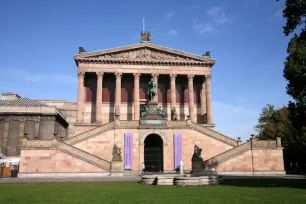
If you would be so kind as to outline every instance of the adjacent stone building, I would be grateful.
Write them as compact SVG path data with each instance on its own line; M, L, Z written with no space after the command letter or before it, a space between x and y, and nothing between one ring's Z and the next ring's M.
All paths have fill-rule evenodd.
M67 137L61 138L52 137L51 131L39 134L38 138L29 137L22 140L20 163L20 177L39 176L71 176L84 175L97 176L118 174L133 174L141 171L141 163L145 163L147 171L174 172L179 168L179 163L183 160L186 172L192 170L192 159L195 144L202 149L203 164L205 171L217 174L284 174L283 152L280 140L274 141L260 141L253 139L243 144L238 140L233 139L215 131L212 115L211 70L216 61L210 57L209 52L200 56L168 48L151 43L149 32L141 33L141 43L118 48L92 52L86 52L84 48L80 48L78 54L74 57L78 70L78 98L77 103L57 100L41 100L37 102L44 108L53 108L53 124L59 122L62 128L66 128ZM153 88L157 95L149 96L148 83L154 84ZM19 141L22 137L22 133L18 131ZM6 124L4 130L8 128Z
M22 138L26 137L29 139L50 140L55 136L60 139L66 139L67 135L67 128L68 124L63 114L55 107L49 106L44 103L26 98L21 98L18 94L12 93L3 93L0 102L0 152L9 157L20 155L20 150Z

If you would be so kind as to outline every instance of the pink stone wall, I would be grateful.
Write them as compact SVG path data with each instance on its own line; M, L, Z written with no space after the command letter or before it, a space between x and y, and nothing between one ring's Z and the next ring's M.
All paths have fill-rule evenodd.
M71 156L67 154L57 150L21 150L20 164L20 168L19 173L55 173L59 172L64 173L81 173L106 172L100 168L81 160Z
M79 125L75 125L75 132L73 136L83 133L92 129L96 128L98 126L91 126L93 125L89 126Z
M281 149L277 149L273 150L253 150L253 154L254 168L258 171L282 171L284 170L283 155L283 150Z
M124 159L124 133L128 132L132 132L133 134L133 171L139 171L139 131L136 129L114 129L116 130L111 130L91 138L85 141L80 142L75 145L74 146L80 149L89 153L110 161L112 160L112 149L115 143L120 148L121 148L122 155L122 159Z
M216 171L221 172L226 172L237 171L242 172L253 171L253 167L254 167L254 171L284 171L283 154L283 153L282 149L278 149L272 150L267 149L263 150L253 150L253 164L252 161L252 151L248 151L242 154L220 164L215 168Z
M215 171L222 172L241 171L252 171L252 162L251 151L248 151L238 156L231 159L220 164L215 167Z
M174 169L174 136L173 138L174 133L182 133L182 153L185 170L191 170L191 165L192 167L191 161L194 151L194 146L197 145L202 149L202 158L205 160L213 157L223 152L233 148L233 147L207 136L193 130L171 129L165 131L167 134L168 144L165 151L167 151L168 158L166 158L166 162L164 162L164 169L169 171Z
M191 170L191 160L194 150L194 145L196 144L203 149L202 154L203 159L206 160L232 148L232 147L228 145L204 135L193 130L168 129L161 131L165 137L164 146L164 170L169 171L174 171L174 144L173 137L174 133L182 132L182 144L183 160L186 170ZM115 142L122 150L122 158L124 158L124 133L129 132L133 132L133 171L140 171L140 165L143 160L143 152L144 146L139 144L139 139L144 141L144 137L151 133L150 131L140 132L136 129L114 129L116 130L111 130L76 144L74 146L82 150L107 160L111 162L112 156L112 149Z
M164 171L174 171L174 133L182 133L182 151L184 166L184 170L191 170L191 161L195 144L202 148L202 156L204 160L211 158L233 148L233 147L216 140L190 129L166 129L162 130L146 129L113 129L73 145L77 148L107 160L111 162L112 156L112 149L114 144L117 144L122 153L122 160L124 157L124 133L129 132L133 132L133 172L138 172L144 159L144 143L145 137L151 134L158 134L163 138L164 144ZM57 150L22 150L21 159L20 172L25 173L29 173L78 172L106 172L95 166ZM283 171L284 169L282 148L273 150L266 149L264 150L257 150L249 151L223 162L216 166L215 171L222 172L249 172L253 170L253 165L255 171ZM124 166L124 159L122 165L122 169ZM253 155L253 164L252 161L252 153Z

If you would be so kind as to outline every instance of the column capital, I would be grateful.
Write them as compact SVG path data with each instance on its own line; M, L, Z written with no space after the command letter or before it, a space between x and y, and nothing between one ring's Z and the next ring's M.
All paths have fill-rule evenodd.
M207 75L205 75L205 79L209 79L207 80L211 79L212 75L211 77L211 74Z
M139 79L141 75L141 73L134 73L133 75L135 79Z
M175 79L177 76L177 74L170 74L170 78L173 79Z
M104 72L96 72L98 78L102 78L104 74Z
M187 76L189 80L193 80L193 79L195 75L191 74L188 74Z
M152 74L152 77L155 79L157 79L159 75L160 74Z
M122 73L116 72L115 74L116 78L121 78L122 77Z
M85 72L79 71L78 72L78 77L83 77L84 79L85 75Z

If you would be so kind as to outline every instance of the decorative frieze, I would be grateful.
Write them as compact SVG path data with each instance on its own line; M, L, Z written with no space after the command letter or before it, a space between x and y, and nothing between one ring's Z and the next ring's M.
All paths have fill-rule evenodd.
M115 53L107 54L98 57L101 59L131 59L150 60L176 60L193 61L197 61L197 60L190 58L176 55L164 52L159 52L152 49L149 49L146 48L142 49L128 51Z

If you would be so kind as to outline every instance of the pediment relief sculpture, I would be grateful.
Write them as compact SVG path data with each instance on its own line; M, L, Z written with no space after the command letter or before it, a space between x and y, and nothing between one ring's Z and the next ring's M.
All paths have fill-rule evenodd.
M165 53L152 50L148 49L137 49L139 50L134 50L122 52L106 54L98 57L98 58L103 59L131 59L150 60L169 60L188 61L200 61L198 60L182 56L177 55L170 53Z

